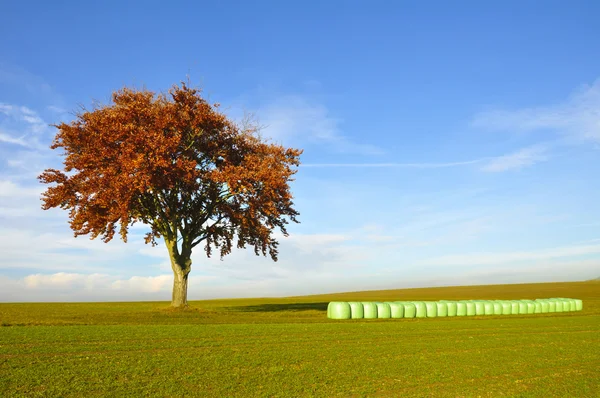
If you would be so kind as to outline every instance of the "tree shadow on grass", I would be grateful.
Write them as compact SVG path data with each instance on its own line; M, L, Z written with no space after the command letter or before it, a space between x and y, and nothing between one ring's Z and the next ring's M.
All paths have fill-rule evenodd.
M317 303L298 303L276 304L264 304L258 305L244 306L228 307L229 310L244 312L268 312L291 311L307 311L309 310L326 311L329 303L327 302L321 302Z

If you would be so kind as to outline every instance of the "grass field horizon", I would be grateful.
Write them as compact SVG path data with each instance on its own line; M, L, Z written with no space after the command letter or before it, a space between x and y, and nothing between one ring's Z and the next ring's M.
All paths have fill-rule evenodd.
M0 303L0 366L0 396L217 396L221 397L274 396L412 396L469 397L474 396L597 397L600 387L596 370L600 365L600 281L439 287L347 292L302 296L190 301L190 309L183 311L170 310L168 302ZM412 319L373 319L331 320L325 315L329 301L362 301L468 299L529 299L546 297L567 297L583 299L583 311L544 314Z

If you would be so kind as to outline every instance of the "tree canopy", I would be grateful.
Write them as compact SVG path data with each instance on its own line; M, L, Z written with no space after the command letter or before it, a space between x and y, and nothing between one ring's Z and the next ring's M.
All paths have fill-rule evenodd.
M42 197L43 209L58 208L69 210L70 226L76 236L89 234L92 239L99 237L108 243L117 232L126 243L130 225L140 221L150 227L145 242L156 246L156 239L162 237L167 245L176 279L179 271L185 274L186 290L192 249L201 243L208 257L216 248L222 257L230 253L237 237L237 248L253 246L256 254L268 255L277 262L278 242L272 235L277 228L286 236L288 220L298 223L289 184L296 171L302 151L267 142L261 138L254 123L236 124L219 111L219 104L210 104L200 95L200 91L184 84L173 87L167 94L124 88L113 93L111 105L95 105L93 110L81 108L73 122L54 125L59 130L50 148L64 150L64 170L47 169L38 178L42 183L51 184Z

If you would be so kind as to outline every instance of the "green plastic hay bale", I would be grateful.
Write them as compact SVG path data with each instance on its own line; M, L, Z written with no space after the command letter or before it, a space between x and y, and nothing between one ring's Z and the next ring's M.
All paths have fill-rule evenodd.
M416 314L416 307L413 303L405 302L404 304L403 302L404 308L404 318L415 318Z
M577 309L576 300L574 299L568 299L570 303L570 311L577 311Z
M474 302L470 301L464 301L466 305L466 315L468 316L472 316L476 315L476 306Z
M542 303L535 301L533 302L534 306L534 314L537 314L542 313Z
M570 299L565 298L561 297L555 297L550 300L554 300L557 304L557 312L563 312L567 312L571 310ZM562 306L562 311L560 310L561 304Z
M364 308L362 303L360 302L349 302L349 304L351 308L351 318L354 319L360 319L364 318Z
M479 316L481 315L485 315L485 304L483 301L479 300L473 300L473 301L475 304L475 315Z
M508 315L512 314L512 303L509 301L502 301L502 315Z
M520 300L515 301L518 303L518 314L527 314L528 312L527 305L528 304Z
M554 300L548 299L545 301L548 302L549 308L549 312L552 313L557 312L556 307L556 302Z
M425 318L427 315L426 306L424 302L418 301L413 301L412 303L415 305L416 309L416 317L419 318Z
M582 311L583 307L583 301L580 299L574 299L576 304L576 311Z
M490 300L485 300L484 303L484 315L494 315L494 302Z
M558 299L552 299L556 304L556 312L564 312L564 303L562 300Z
M348 302L330 302L328 306L328 314L330 319L351 319L351 310L350 306Z
M522 302L526 304L526 313L529 314L534 314L535 312L535 303L531 300L521 300Z
M438 302L436 303L437 307L437 316L440 317L444 317L448 316L448 306L446 302Z
M571 299L567 298L566 297L563 301L564 310L567 311L574 311L575 309L575 305L576 304L572 303Z
M484 315L494 315L494 303L491 301L484 301Z
M569 305L567 301L566 303L566 300L562 298L552 298L557 304L557 311L555 312L567 312L569 309Z
M403 303L393 302L387 302L390 308L391 314L391 318L397 319L405 317L404 316L404 307Z
M503 310L502 307L502 303L497 301L495 301L491 304L493 304L493 314L496 315L502 315Z
M547 300L541 299L536 299L536 303L539 303L541 306L541 313L548 313L549 311L549 303Z
M391 311L390 307L387 303L381 302L375 302L375 303L377 307L377 318L383 319L387 319L391 318Z
M426 309L426 313L427 317L437 317L437 304L438 303L434 302L427 301L426 303L425 301Z
M456 303L457 309L457 316L466 316L467 314L467 306L465 302L460 301Z
M519 310L520 308L519 303L520 302L511 300L510 302L511 304L511 314L515 315L520 313Z
M377 317L377 307L375 303L373 302L362 302L364 311L364 318L367 319L376 319Z
M452 301L448 301L446 302L447 308L447 314L450 318L451 317L457 316L457 303Z

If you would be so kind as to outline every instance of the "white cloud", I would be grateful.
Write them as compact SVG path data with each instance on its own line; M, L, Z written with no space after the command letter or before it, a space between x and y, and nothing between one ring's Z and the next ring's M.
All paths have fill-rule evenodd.
M68 227L65 213L54 217L50 214L36 216L27 215L12 226L0 227L0 254L0 269L34 269L46 271L77 272L83 270L99 273L118 268L117 264L129 263L137 263L138 267L155 268L154 262L149 263L147 258L133 255L139 252L145 245L142 237L136 236L130 236L127 244L120 241L118 236L109 243L104 243L100 239L90 240L88 236L73 237L72 231Z
M472 125L477 128L496 131L520 132L549 131L582 140L600 141L600 79L589 85L585 85L571 95L567 100L562 103L551 105L527 108L518 110L493 110L480 113L472 120Z
M544 260L567 257L573 257L582 256L600 253L600 245L573 245L569 246L532 251L498 252L473 253L467 254L441 256L424 260L423 263L434 265L451 266L472 266L489 265L538 260Z
M152 276L148 277L134 276L125 280L116 280L111 284L111 288L117 290L125 290L129 292L133 291L144 292L152 292L167 291L172 287L173 281L173 275L161 275L157 276Z
M0 142L4 142L5 143L19 145L24 147L28 147L30 146L28 142L26 142L23 138L19 137L15 137L0 131Z
M58 106L50 105L51 106L47 106L47 109L55 113L60 114L66 114L67 112L68 111L63 108Z
M170 291L173 281L173 274L153 276L133 276L129 278L121 278L117 276L97 273L92 274L72 273L60 272L51 274L30 274L19 280L14 280L14 283L21 284L25 289L43 291L52 290L71 291L72 295L77 295L79 290L96 291L112 291L114 295L120 292L125 292L129 294L136 293L145 293L166 292Z
M35 101L51 103L57 106L64 103L62 96L56 92L56 90L41 77L31 73L26 70L16 66L0 62L0 84L10 89L5 92L10 93L11 89L29 94L32 101Z
M372 155L378 155L384 152L381 148L368 144L360 144L353 142L343 134L340 127L342 120L331 115L328 109L322 104L314 103L303 97L294 95L281 97L261 108L258 113L260 117L260 124L266 127L260 132L267 138L271 138L277 142L293 145L299 143L326 144L334 150L343 153L354 153Z
M481 170L488 172L503 172L503 171L519 169L544 161L548 160L547 147L540 145L535 145L530 147L524 148L512 153L502 156L494 158L484 165Z
M0 113L6 116L0 119L0 142L19 145L28 148L40 149L44 148L40 141L44 134L50 132L50 127L48 123L44 122L40 116L33 110L25 106L18 106L4 103L0 103Z
M299 167L320 168L405 168L426 169L443 168L454 167L477 164L485 161L489 158L482 158L473 160L454 162L446 162L400 163L311 163L304 163Z
M16 184L9 180L0 180L0 197L10 197L14 198L33 197L39 197L42 192L42 188L25 187L21 185Z
M53 289L88 288L93 288L103 281L107 280L107 275L99 274L92 274L86 275L84 274L59 272L61 273L49 274L34 274L26 276L23 280L25 287L29 289L35 289L39 288L46 289L48 288Z

